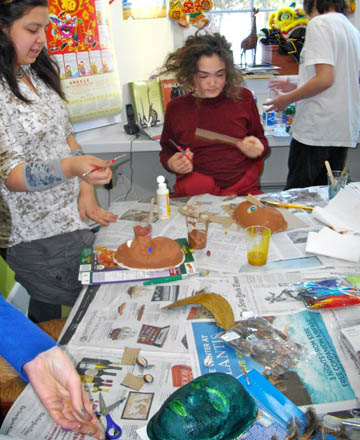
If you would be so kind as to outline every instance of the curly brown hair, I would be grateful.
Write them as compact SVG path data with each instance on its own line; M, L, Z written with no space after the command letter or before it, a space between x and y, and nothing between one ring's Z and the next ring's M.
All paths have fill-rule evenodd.
M243 79L241 73L235 67L230 43L226 39L226 38L218 33L211 34L207 33L199 36L198 32L186 39L184 46L169 54L166 59L158 76L166 74L171 74L185 91L190 92L194 90L194 77L198 72L198 60L203 56L209 56L216 54L225 63L226 77L226 83L224 89L226 95L238 100L239 98L243 84Z

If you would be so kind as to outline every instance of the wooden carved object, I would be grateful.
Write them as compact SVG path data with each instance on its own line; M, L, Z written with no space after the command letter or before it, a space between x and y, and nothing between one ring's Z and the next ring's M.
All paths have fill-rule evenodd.
M243 56L245 60L245 65L247 65L246 56L246 51L251 49L252 53L252 65L255 65L256 53L257 41L258 39L257 34L256 19L256 15L259 11L259 9L255 8L254 7L251 13L251 31L249 35L241 42L241 46L240 63L243 64L242 62Z

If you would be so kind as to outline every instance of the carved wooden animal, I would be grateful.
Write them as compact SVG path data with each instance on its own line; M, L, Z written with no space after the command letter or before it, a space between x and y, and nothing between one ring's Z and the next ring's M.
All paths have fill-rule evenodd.
M252 24L251 27L251 31L249 35L241 42L241 48L240 63L243 64L242 61L243 56L245 60L245 65L247 65L246 56L246 51L248 50L252 50L252 64L255 65L256 53L257 42L258 38L257 36L256 19L256 15L259 11L259 9L255 8L253 8L251 15Z

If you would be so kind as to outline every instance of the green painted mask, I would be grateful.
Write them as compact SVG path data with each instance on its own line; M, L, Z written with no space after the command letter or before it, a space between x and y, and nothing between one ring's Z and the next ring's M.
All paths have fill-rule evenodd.
M175 391L164 403L157 413L151 419L147 427L148 437L152 440L230 440L235 439L253 424L257 415L257 408L254 400L237 379L224 373L211 373L199 377Z

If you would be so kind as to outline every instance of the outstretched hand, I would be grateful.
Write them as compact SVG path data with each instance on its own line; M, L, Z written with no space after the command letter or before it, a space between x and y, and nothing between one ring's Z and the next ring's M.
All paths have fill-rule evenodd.
M279 90L282 92L287 93L293 90L297 87L297 83L292 82L287 78L281 79L283 78L275 78L277 79L270 80L269 83L269 88L273 90Z
M173 155L168 161L168 166L170 170L178 174L187 174L193 171L193 165L192 161L194 154L188 147L185 151L185 154L178 152Z
M106 439L99 422L93 413L91 404L81 384L80 378L69 358L60 347L56 346L46 351L41 353L32 360L24 365L23 368L27 375L33 388L40 400L52 419L60 426L64 429L70 430L99 439Z
M293 101L289 96L291 94L287 93L282 93L275 89L274 92L276 95L276 97L270 100L267 100L264 106L266 106L265 112L273 111L278 112L283 110L287 108Z

